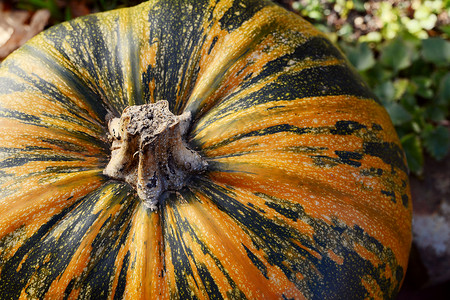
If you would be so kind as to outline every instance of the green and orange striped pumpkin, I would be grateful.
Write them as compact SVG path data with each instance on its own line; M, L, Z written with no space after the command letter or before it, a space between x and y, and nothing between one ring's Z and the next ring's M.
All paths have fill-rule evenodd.
M222 299L330 299L395 298L405 275L411 239L411 203L406 162L397 136L386 112L343 57L322 34L304 20L269 1L259 0L153 0L135 7L87 16L53 27L34 38L2 63L0 70L0 294L2 299L122 299ZM206 172L192 176L183 188L175 192L166 192L156 211L145 208L131 185L102 175L110 155L106 120L108 115L118 117L127 106L154 102L166 99L173 113L191 112L192 120L186 138L186 143L209 163Z

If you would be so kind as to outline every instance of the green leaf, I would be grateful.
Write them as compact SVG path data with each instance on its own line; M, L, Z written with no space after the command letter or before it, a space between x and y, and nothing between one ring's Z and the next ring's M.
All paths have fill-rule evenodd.
M356 11L361 12L365 12L366 10L364 6L364 2L366 1L363 0L353 0L354 3L354 7Z
M365 78L368 82L373 89L375 86L379 85L383 82L391 80L394 76L393 72L390 70L382 66L381 64L377 63L375 66L368 70L364 72L361 73L365 75Z
M371 42L378 43L382 41L383 37L381 33L377 31L372 31L367 34L362 36L358 39L358 41L363 42Z
M351 36L353 33L353 27L348 23L346 23L337 31L338 35L343 38L348 40Z
M449 72L441 79L437 96L438 102L438 103L446 106L446 107L450 106L450 72Z
M426 39L422 41L422 54L425 60L434 63L438 65L447 65L450 61L450 42L443 39L439 37L431 37L433 38Z
M72 19L73 17L73 16L70 6L67 6L64 12L65 17L64 15L65 22L66 21L68 21Z
M390 102L385 105L385 107L389 114L391 118L394 125L397 126L403 124L412 120L412 115L402 106L399 103L395 102Z
M387 81L382 83L374 88L374 92L379 99L380 97L381 102L385 105L386 105L394 100L395 98L396 93L394 85L391 81Z
M415 96L410 92L407 89L407 91L402 97L400 100L400 102L404 108L408 110L409 111L414 111L417 106L417 100ZM409 89L409 86L408 87Z
M427 128L422 132L423 142L424 140L424 145L427 150L432 156L438 160L443 159L449 151L450 147L450 133L448 129L442 126L438 126L436 127Z
M444 108L437 106L432 105L434 106L429 106L426 108L426 112L427 118L433 121L438 122L444 120L445 120L446 117Z
M373 67L376 62L374 58L374 55L371 49L367 43L360 43L353 47L349 47L343 48L349 60L355 68L359 71L364 71L369 69Z
M407 160L410 171L418 175L421 175L423 171L423 166L424 160L422 148L420 139L416 135L412 134L408 134L401 138L401 143L406 155Z
M412 62L414 54L413 52L413 48L408 45L402 38L396 38L382 49L381 60L382 64L393 69L393 70L397 72L410 66Z
M443 25L445 26L440 26L439 29L447 35L450 36L450 25Z
M430 77L420 76L416 76L412 78L412 82L414 83L417 88L416 93L420 96L427 99L431 99L433 97L434 93L434 92L431 88L432 82Z
M405 93L410 83L408 79L402 79L398 78L400 79L395 80L394 85L395 90L395 94L394 98L395 100L399 100Z
M414 60L412 65L406 70L405 71L405 76L409 77L410 78L414 76L421 76L425 74L431 74L436 68L436 66L426 61L420 56L419 55L418 59ZM419 54L419 50L417 50L417 54ZM416 48L419 49L419 47Z

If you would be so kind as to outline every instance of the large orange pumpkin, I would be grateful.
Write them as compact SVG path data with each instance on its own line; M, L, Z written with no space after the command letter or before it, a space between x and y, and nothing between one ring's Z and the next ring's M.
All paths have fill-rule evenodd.
M31 298L98 299L108 298L241 299L302 299L395 298L405 274L411 240L411 201L405 157L387 113L340 53L323 35L301 18L268 1L258 0L154 0L136 7L83 17L54 27L36 37L4 61L0 69L0 294L3 299ZM178 127L167 127L183 139L177 143L201 159L202 167L191 171L187 166L178 184L169 182L172 170L161 163L150 166L169 179L156 194L138 194L141 183L150 186L160 180L145 175L146 167L129 172L131 177L103 173L115 148L110 146L122 138L108 124L131 119L121 118L124 109L152 109L156 106L134 106L157 102L162 108L166 102ZM164 156L165 151L136 149L128 160L149 161L145 155ZM154 149L164 147L167 134L161 134ZM172 154L162 160L170 166ZM130 141L136 136L129 130Z

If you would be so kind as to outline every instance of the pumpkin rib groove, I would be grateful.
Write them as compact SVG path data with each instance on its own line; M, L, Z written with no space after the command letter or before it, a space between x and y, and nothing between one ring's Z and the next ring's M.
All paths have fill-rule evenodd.
M47 263L42 264L38 270L42 275L33 275L31 282L31 286L38 285L32 289L42 291L51 295L57 295L61 293L47 290L53 285L59 282L55 277L49 279L44 270L54 268L60 272L50 272L54 276L59 275L59 277L64 274L68 267L70 267L70 261L76 258L76 252L84 242L79 237L87 237L85 233L89 230L93 229L93 225L100 220L98 213L89 214L89 210L93 209L100 204L94 202L98 190L91 195L86 196L81 206L79 205L69 212L69 213L60 224L56 224L42 242L49 247L47 255L54 257ZM95 265L101 262L102 252L98 253L93 252L88 266L86 266L88 274L82 279L88 282L95 279ZM112 255L117 255L118 249L114 250L113 245L102 245L103 242L96 242L101 240L105 242L105 238L101 239L97 236L91 243L90 247L94 249L105 249L106 261L113 262L108 258ZM85 220L84 228L76 225L81 219ZM45 248L37 251L37 260L42 255L40 251L46 251ZM108 223L103 223L99 232L108 232L103 228ZM106 271L104 263L100 272ZM107 275L103 273L98 278L103 278ZM47 289L40 288L44 283ZM34 253L28 260L36 256ZM107 221L112 218L102 218ZM118 244L124 244L122 239ZM57 265L64 264L65 268ZM43 295L34 295L39 298ZM119 202L115 198L113 202ZM111 268L111 274L115 274ZM123 205L122 210L127 208ZM82 263L79 260L76 264ZM77 275L83 277L83 274ZM54 247L50 247L54 243ZM109 187L106 184L105 188ZM126 235L123 232L122 236ZM57 245L62 242L62 245ZM119 224L116 226L123 226ZM71 236L71 238L66 237Z
M97 104L97 96L88 88L84 84L77 75L68 68L63 65L69 63L66 61L55 64L55 57L58 53L52 53L52 48L41 51L34 47L27 45L24 50L37 59L33 62L40 67L44 67L52 74L64 80L64 87L58 82L53 83L46 81L36 76L27 78L24 73L21 77L27 80L28 87L32 87L41 93L46 100L58 103L69 112L75 115L77 111L84 115L88 109L87 104L95 106L96 110L89 110L89 112L94 111L100 112L100 116L90 115L89 118L84 116L79 118L101 127L101 121L106 114L106 110L101 111L102 107ZM67 84L71 92L78 96L74 99L83 99L75 102L71 94L65 96L63 88L67 88ZM23 73L28 71L24 68ZM71 67L75 70L75 65Z
M190 76L185 74L191 73L194 78L195 76L196 47L204 30L201 25L207 15L206 11L207 1L187 1L182 2L176 1L169 2L163 1L155 1L149 10L148 19L150 30L150 35L154 37L149 43L156 45L158 55L154 65L149 67L143 75L145 79L143 81L144 89L152 80L156 83L152 92L152 102L156 102L156 100L168 100L171 110L176 114L181 114L182 105L179 105L179 94L182 90L183 85L188 84L182 82ZM192 25L184 29L180 19L188 18L188 21L192 22ZM195 62L189 64L192 59ZM172 72L164 72L167 70ZM149 90L146 94L150 94Z
M66 215L81 203L81 199L72 205L73 206L68 207L58 214L55 214L47 223L40 227L38 231L28 238L26 243L22 244L19 249L15 252L13 257L8 259L2 267L2 271L0 279L0 293L4 296L11 299L19 298L18 297L21 291L25 286L28 279L31 275L28 271L26 265L24 265L23 258L28 259L28 253L33 250L35 244L37 244L37 241L45 237L49 232L57 223L62 221L64 216ZM19 270L17 275L15 274L17 269ZM17 285L23 286L21 288Z
M271 83L256 91L245 96L234 102L220 113L223 114L227 111L233 111L267 103L262 101L275 101L278 99L283 101L290 100L294 100L303 98L345 95L354 96L358 96L364 99L373 99L371 92L367 92L365 88L359 88L360 82L355 83L350 81L354 74L345 67L337 66L322 67L322 69L328 69L327 71L323 70L318 74L316 69L306 69L293 76L280 75L278 79L279 83L275 82ZM325 87L313 85L314 82L333 82L334 86L327 86ZM325 95L324 93L327 90L331 91ZM311 88L306 92L305 87ZM302 94L297 94L300 90ZM322 78L318 76L327 76ZM271 95L266 98L265 95Z
M45 49L39 49L42 44L30 44L23 50L28 52L36 58L34 63L49 70L50 74L54 74L59 78L61 78L66 86L58 86L57 83L53 85L53 91L59 88L64 88L68 87L70 94L66 96L64 95L61 97L56 94L49 98L52 102L60 98L59 102L63 105L74 110L80 110L81 113L96 113L96 115L90 115L91 119L97 124L101 124L110 108L104 109L104 103L98 101L99 97L96 91L84 80L82 74L77 69L76 62L70 62L67 55L63 55L62 51L54 50L59 46L48 42L45 38ZM53 83L44 83L40 79L41 83L34 83L39 78L29 79L30 85L39 90L45 95L46 91L42 88ZM62 28L64 26L58 25Z
M279 23L285 16L284 10L269 5L256 8L260 11L253 11L256 16L252 19L245 20L239 28L240 32L231 32L230 39L236 38L238 42L232 46L226 45L220 48L221 52L214 53L209 59L209 63L206 67L204 73L210 75L205 78L201 76L198 79L190 97L187 102L185 110L190 111L195 116L195 120L201 119L202 115L218 104L227 97L219 92L225 88L226 93L232 93L235 88L231 87L227 83L228 79L235 81L238 72L235 67L245 60L249 62L253 60L252 56L256 53L250 49L264 44L267 39L276 29L279 25ZM244 33L252 35L252 39L248 39L242 38ZM256 22L258 26L251 26ZM237 74L234 77L233 72ZM236 83L232 85L237 87Z
M183 236L177 234L177 236L167 235L169 238L167 242L168 247L172 250L171 257L174 270L184 270L188 269L192 270L201 268L200 281L204 283L209 281L210 278L217 282L224 281L232 290L231 295L240 298L245 298L247 293L239 288L237 284L232 278L232 273L236 274L236 271L228 271L223 264L223 251L219 257L217 257L217 251L209 249L215 246L207 243L211 236L209 235L203 235L203 231L195 228L188 218L183 219L182 216L188 214L200 218L204 215L204 211L200 207L188 209L182 202L173 195L170 200L171 203L164 207L170 208L174 221L168 222L172 218L167 218L167 225L173 227L172 232L182 232L178 228L183 228ZM203 224L208 232L214 231L214 236L218 237L220 233L215 230L216 226L214 220L208 218ZM176 291L183 299L183 295L189 295L189 289L198 290L198 283L194 286L189 282L185 282L181 285L185 286L184 292ZM221 242L215 245L226 244L231 246L226 253L236 253L237 249L232 246L230 240L225 237L221 236ZM195 257L203 258L199 255L193 255L195 250L208 255L204 262L199 262L195 261ZM179 259L180 253L184 253L184 258L180 264L173 261ZM190 241L191 249L182 241ZM192 195L186 197L197 197L195 191ZM222 298L220 295L210 294L214 297ZM182 191L181 195L186 194L187 191ZM213 275L208 275L208 269ZM205 286L206 290L211 287ZM180 277L176 275L175 280Z

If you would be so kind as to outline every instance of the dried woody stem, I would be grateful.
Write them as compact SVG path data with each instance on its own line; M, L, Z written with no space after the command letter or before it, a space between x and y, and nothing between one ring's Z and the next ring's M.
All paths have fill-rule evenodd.
M207 164L200 155L186 146L182 138L188 129L191 117L189 112L176 116L169 111L168 102L164 100L152 104L127 107L120 118L113 118L108 125L112 140L111 159L103 173L113 178L126 181L136 189L138 195L145 205L152 210L156 209L161 194L168 190L178 190L182 188L190 174L205 171Z

